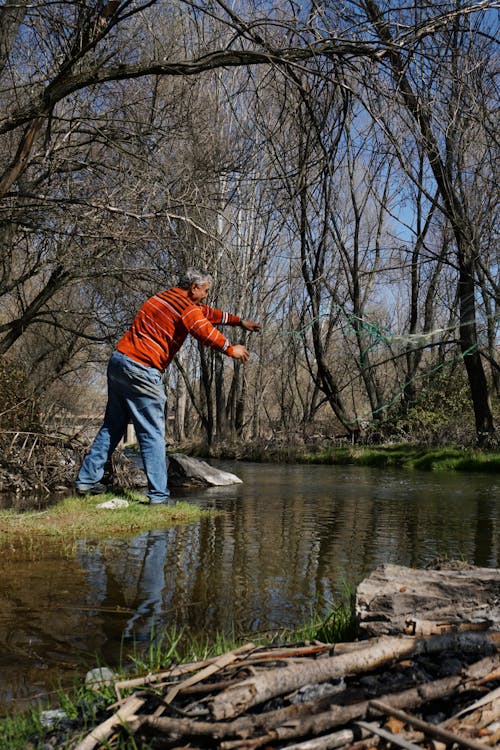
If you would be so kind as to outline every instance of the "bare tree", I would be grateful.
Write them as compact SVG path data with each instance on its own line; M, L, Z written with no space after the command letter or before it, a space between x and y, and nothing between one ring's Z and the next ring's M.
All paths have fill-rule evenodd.
M464 45L471 42L468 17L455 13L449 26L433 39L431 47L422 51L429 66L418 65L417 51L403 52L391 28L396 18L406 21L402 13L385 16L379 6L372 0L363 0L362 5L367 17L387 51L385 55L394 86L392 96L399 98L418 128L418 136L426 156L439 193L442 208L453 230L456 246L458 273L458 293L460 317L460 343L469 382L474 409L477 435L480 442L485 442L495 432L487 382L478 345L476 289L476 276L480 252L477 231L469 205L469 197L460 178L463 174L459 167L464 148L456 134L468 114L462 110L462 105L467 98L468 68L473 62L470 56L470 48L464 56ZM439 89L427 74L436 76L439 65ZM414 71L419 77L419 85L413 80L409 77ZM440 93L439 104L432 103L430 98ZM445 117L445 131L441 131L443 122L438 116Z

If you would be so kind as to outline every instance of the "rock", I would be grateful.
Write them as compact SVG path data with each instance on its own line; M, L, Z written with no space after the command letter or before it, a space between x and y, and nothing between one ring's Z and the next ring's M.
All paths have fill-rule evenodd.
M92 689L98 688L102 684L108 684L117 677L112 670L106 667L98 667L88 671L85 678L85 684Z
M436 570L423 570L388 564L377 569L356 588L356 612L361 637L390 634L427 635L474 630L500 629L500 569L481 568L470 566L457 566L452 563L447 568L443 566Z
M234 474L217 469L206 462L180 453L170 453L168 457L168 481L170 487L195 485L200 486L224 486L243 483L241 479ZM114 483L120 486L139 488L146 487L147 483L146 477L142 467L141 455L134 450L127 449L113 457L112 474L109 478L109 483Z
M114 509L125 508L129 506L129 502L127 500L119 498L113 498L109 500L99 504L96 507L100 509L109 509L113 510Z
M193 458L183 454L176 453L168 455L169 469L168 468L169 480L170 485L191 484L200 484L216 486L224 486L242 483L242 480L234 474L220 470L199 459Z
M63 721L69 719L65 711L61 709L53 709L51 710L45 710L40 713L40 722L43 727L47 729L51 729L57 724Z

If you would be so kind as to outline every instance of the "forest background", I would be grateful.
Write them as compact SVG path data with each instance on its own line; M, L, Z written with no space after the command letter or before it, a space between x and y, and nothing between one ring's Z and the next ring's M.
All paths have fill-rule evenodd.
M178 272L189 265L205 268L215 276L210 304L262 322L263 333L248 340L239 329L226 329L229 339L250 345L253 357L245 367L190 340L166 374L170 441L203 440L208 446L306 442L332 444L415 440L427 443L496 446L500 390L499 323L498 177L497 2L377 2L370 0L347 2L131 0L105 2L4 0L0 8L0 423L3 456L33 457L81 419L103 414L105 363L115 344L146 297L175 283Z

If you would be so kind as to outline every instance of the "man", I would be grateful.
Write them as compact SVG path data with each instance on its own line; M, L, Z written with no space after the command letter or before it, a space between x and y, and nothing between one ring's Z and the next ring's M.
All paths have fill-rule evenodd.
M259 331L260 325L203 304L208 294L212 280L209 274L190 268L182 276L177 286L153 296L144 303L128 330L121 339L109 361L107 373L108 387L108 399L103 424L81 466L75 485L78 494L97 494L107 489L101 482L105 466L123 435L129 420L134 425L148 482L148 497L151 504L171 504L168 487L165 439L165 394L162 383L162 374L189 334L205 345L243 362L249 360L249 351L244 345L232 345L213 324L225 324L241 327L250 332Z

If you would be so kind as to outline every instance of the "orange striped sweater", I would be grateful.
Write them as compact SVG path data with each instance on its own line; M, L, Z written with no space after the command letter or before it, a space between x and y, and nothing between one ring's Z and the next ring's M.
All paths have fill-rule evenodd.
M220 331L215 328L213 324L221 324L238 325L241 318L203 304L197 305L190 300L186 291L179 288L172 288L150 298L142 305L131 326L117 344L117 350L144 365L156 368L163 371L168 366L188 335L192 335L201 343L231 356L233 347Z

